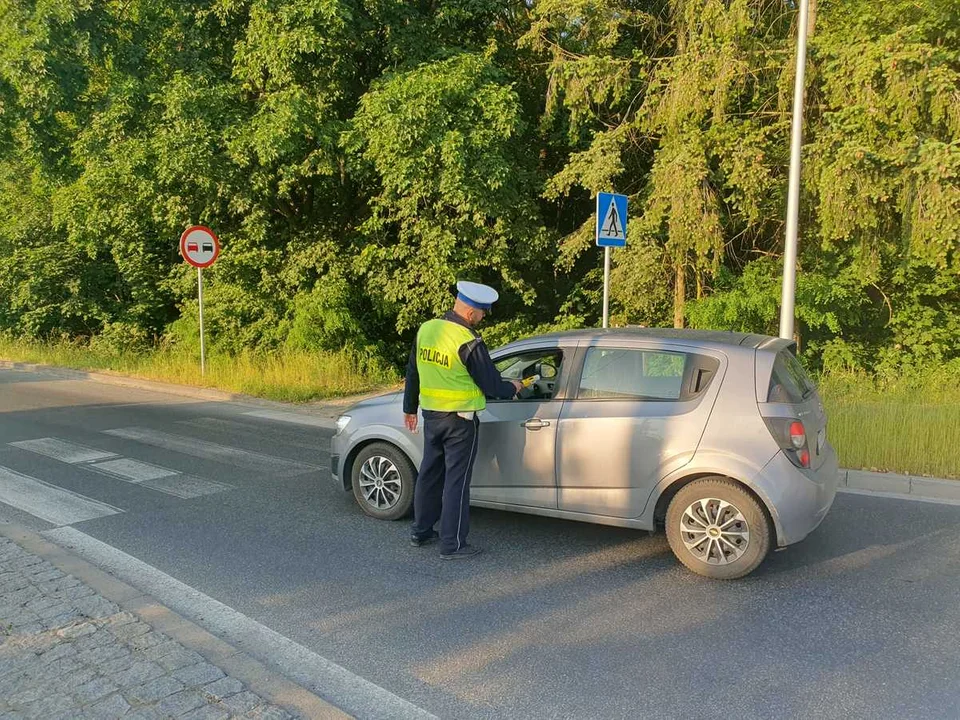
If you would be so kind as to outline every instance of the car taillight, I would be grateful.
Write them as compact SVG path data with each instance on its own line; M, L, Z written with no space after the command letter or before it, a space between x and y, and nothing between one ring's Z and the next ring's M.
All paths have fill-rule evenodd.
M764 418L766 424L772 435L791 462L799 468L810 468L810 455L807 434L804 424L800 421L790 418Z
M794 449L799 450L803 448L806 444L806 433L802 422L797 421L790 423L789 430L789 434L791 443Z

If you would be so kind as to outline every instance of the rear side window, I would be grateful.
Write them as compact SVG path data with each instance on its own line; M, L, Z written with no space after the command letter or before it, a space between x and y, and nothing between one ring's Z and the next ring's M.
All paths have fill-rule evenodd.
M680 400L688 357L685 353L610 348L589 348L586 354L578 397L582 399L635 399Z
M782 350L776 356L769 384L767 402L800 404L814 392L815 386L796 357L790 351Z

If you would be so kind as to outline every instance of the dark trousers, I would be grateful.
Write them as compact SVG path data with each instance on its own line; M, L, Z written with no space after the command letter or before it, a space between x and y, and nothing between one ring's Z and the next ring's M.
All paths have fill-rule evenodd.
M479 421L475 416L473 420L467 420L454 413L424 411L424 454L417 480L414 497L414 523L412 531L415 536L426 537L439 519L440 523L440 552L445 553L455 552L465 545L470 523L469 511L470 485L477 448Z

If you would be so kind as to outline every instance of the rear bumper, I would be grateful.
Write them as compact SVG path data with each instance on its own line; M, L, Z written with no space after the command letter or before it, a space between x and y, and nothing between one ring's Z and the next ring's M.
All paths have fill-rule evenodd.
M782 547L801 541L823 521L833 503L839 481L838 462L835 451L828 443L824 449L825 461L816 471L802 470L793 465L783 452L779 452L763 469L757 478L756 483L768 502L777 528L777 545Z

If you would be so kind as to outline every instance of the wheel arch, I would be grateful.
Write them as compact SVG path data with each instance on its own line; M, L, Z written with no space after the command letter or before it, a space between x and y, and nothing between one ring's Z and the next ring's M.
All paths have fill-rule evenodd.
M691 483L698 480L708 478L721 478L734 482L757 502L764 512L772 534L779 547L781 541L782 533L776 512L762 494L748 483L727 473L702 471L688 474L674 480L662 490L656 501L653 519L654 527L659 530L664 530L667 510L671 502L678 492Z

